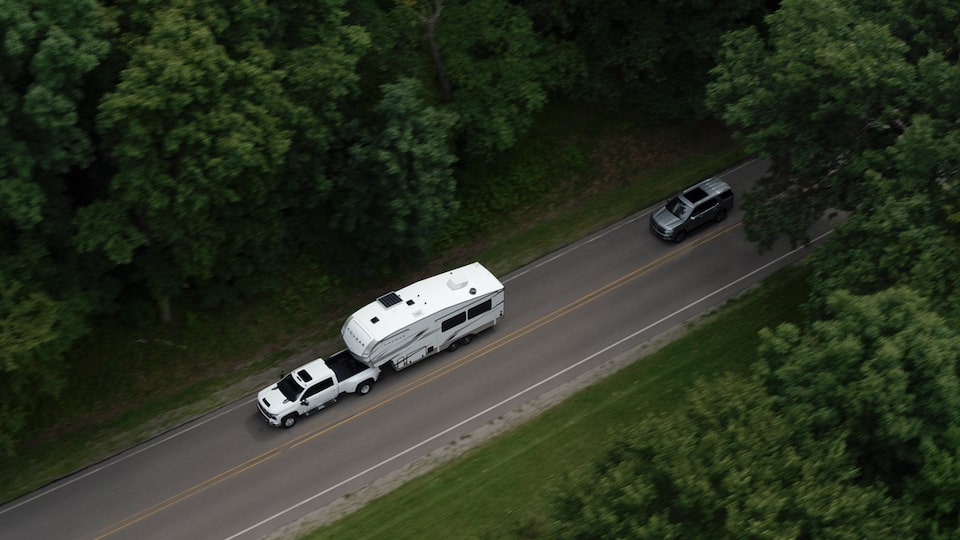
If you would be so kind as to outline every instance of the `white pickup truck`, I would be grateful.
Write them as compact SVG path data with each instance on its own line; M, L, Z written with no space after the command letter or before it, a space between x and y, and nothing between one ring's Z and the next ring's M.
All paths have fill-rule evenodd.
M340 394L357 392L362 395L369 393L380 374L380 369L368 366L356 360L346 349L325 360L317 359L298 368L282 377L276 384L262 390L258 393L257 404L260 411L269 424L289 428L293 426L300 416L307 416L334 403Z

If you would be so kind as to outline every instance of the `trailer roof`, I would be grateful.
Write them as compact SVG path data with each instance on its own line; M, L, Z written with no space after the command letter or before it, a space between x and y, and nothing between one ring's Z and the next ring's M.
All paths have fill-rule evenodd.
M366 336L362 335L352 336L356 340L366 342L371 338L378 341L417 320L428 317L448 307L503 289L501 282L478 261L470 264L414 283L396 291L384 295L354 313L344 325L344 340L349 341L345 331L352 323L361 327Z

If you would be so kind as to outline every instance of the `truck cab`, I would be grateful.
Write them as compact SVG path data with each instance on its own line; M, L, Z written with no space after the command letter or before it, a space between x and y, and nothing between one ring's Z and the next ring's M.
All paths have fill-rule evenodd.
M340 392L335 374L322 359L317 359L285 375L275 384L259 392L257 398L257 404L260 411L270 424L275 426L292 427L300 416L306 416L335 402Z

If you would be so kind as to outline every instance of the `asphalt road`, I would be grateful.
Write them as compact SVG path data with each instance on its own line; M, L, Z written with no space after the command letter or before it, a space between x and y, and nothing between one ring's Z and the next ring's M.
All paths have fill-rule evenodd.
M650 340L661 333L720 304L806 253L783 244L762 256L744 237L739 203L725 221L692 233L682 245L662 242L648 231L649 209L501 278L506 288L505 316L499 325L453 353L443 353L396 374L388 370L368 397L347 396L334 406L303 420L290 430L272 429L261 419L250 396L0 508L0 537L7 540L89 538L132 539L257 539L457 439L526 402ZM763 162L749 161L723 174L738 194L745 192L766 167ZM822 223L812 236L827 230Z

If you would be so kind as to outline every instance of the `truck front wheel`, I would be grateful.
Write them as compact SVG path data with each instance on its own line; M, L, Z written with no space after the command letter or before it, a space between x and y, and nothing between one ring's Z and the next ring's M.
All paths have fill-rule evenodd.
M287 416L282 419L282 426L285 428L290 428L294 426L297 421L298 414L294 413Z
M368 380L363 382L357 387L356 391L361 395L366 395L372 390L373 382L374 381Z

